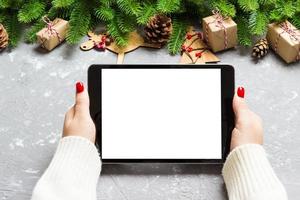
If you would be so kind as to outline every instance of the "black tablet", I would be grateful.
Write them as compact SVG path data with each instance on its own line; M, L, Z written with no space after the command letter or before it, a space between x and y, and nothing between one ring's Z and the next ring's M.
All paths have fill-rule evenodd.
M234 93L234 68L228 65L92 65L88 71L88 89L90 97L90 109L91 115L96 125L97 133L96 141L103 163L133 163L152 162L175 163L223 163L229 151L231 135L234 124L234 117L232 107L232 101Z

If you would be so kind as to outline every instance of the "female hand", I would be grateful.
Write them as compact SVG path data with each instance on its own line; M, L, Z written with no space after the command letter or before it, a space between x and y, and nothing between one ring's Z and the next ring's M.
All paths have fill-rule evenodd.
M261 118L249 109L245 101L244 96L245 91L243 87L239 87L237 91L237 95L236 93L233 100L233 108L235 115L235 127L233 131L232 130L231 148L230 146L231 151L235 148L241 145L246 144L262 144L263 142L263 131L262 122Z
M88 94L86 90L84 90L84 86L82 82L77 82L76 85L76 90L75 105L70 108L66 114L65 117L63 132L63 137L72 136L80 136L86 138L92 142L93 143L95 143L96 132L94 123L90 116L89 107L89 98Z

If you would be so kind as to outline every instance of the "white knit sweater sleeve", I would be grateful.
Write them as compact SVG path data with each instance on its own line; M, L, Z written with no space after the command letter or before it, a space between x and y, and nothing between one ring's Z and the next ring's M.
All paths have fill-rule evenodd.
M265 150L261 145L253 144L247 144L236 148L228 156L223 168L223 175L227 190L229 198L229 200L287 200L288 198L285 189L280 181L274 172L266 156Z
M32 195L32 200L96 200L96 187L101 168L101 161L96 148L90 141L82 137L69 136L61 139L55 154L48 168L44 173L36 185Z

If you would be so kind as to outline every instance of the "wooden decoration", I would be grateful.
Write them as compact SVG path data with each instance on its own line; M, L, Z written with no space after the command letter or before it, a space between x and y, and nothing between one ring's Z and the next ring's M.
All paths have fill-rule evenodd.
M91 31L88 32L89 40L81 44L80 48L85 51L92 50L90 49L94 48L95 44L99 43L100 41L101 43L101 38L106 34L99 34L99 35L94 33Z
M126 53L133 51L138 48L141 47L160 48L161 48L161 44L153 44L145 43L143 37L139 35L136 31L129 33L129 39L128 43L125 47L121 47L117 46L115 42L113 42L109 45L105 47L107 49L114 53L118 54L117 63L118 64L122 64L124 60L125 54ZM83 43L80 47L81 49L86 51L91 49L97 44L102 41L101 40L102 36L106 35L105 34L101 34L97 35L92 32L88 32L89 40Z
M125 47L121 47L117 46L115 42L111 43L112 44L106 47L106 48L111 51L117 54L118 54L117 63L118 64L122 64L124 60L125 54L126 53L133 51L138 48L141 47L160 48L161 48L161 45L159 44L153 44L145 43L145 42L142 36L140 36L136 31L129 33L129 39L128 43Z
M211 52L208 47L203 41L201 34L196 32L193 27L189 27L187 34L187 37L183 45L183 49L182 54L180 61L181 64L200 64L211 63L215 63L220 61L220 59Z

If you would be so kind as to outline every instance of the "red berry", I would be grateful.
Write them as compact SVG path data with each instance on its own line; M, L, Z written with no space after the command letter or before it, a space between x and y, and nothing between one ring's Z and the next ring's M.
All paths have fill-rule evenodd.
M105 50L105 46L103 42L101 42L97 44L96 43L95 47L97 50L101 50L101 51Z
M192 35L188 33L187 35L186 33L186 39L190 40L192 37Z
M182 45L181 48L184 52L186 50L186 46L184 45Z
M102 42L105 42L106 38L106 36L102 36L101 39Z
M189 52L193 51L193 48L192 47L188 47L187 50Z
M198 52L194 55L199 58L202 56L202 52Z
M202 40L203 38L203 33L202 32L198 32L197 34L199 39Z

